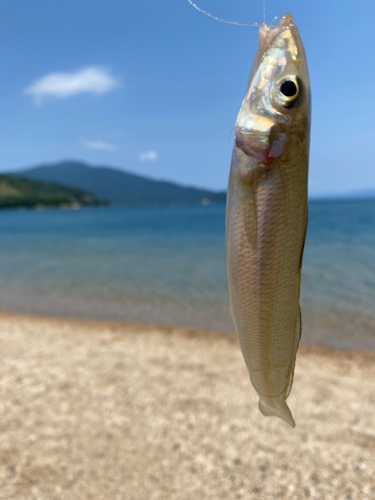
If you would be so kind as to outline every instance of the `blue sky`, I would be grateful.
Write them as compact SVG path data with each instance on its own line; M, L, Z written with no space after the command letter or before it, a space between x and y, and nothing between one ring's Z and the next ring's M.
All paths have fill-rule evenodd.
M221 189L226 187L232 146L231 133L247 84L248 75L257 45L257 28L233 26L216 22L197 12L184 0L121 0L66 0L59 2L48 0L14 0L2 3L0 10L0 56L1 64L0 94L0 171L10 171L39 163L69 159L79 159L95 164L105 164L142 174L192 185ZM266 0L266 22L288 11L292 13L300 30L308 57L313 99L310 193L316 195L375 188L374 144L375 140L375 58L372 22L375 17L375 0ZM201 7L220 17L252 22L263 22L263 0L196 0Z

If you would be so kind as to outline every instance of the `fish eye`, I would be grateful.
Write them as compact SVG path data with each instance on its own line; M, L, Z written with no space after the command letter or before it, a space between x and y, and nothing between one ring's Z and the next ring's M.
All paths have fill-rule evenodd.
M291 80L286 80L288 81L283 82L280 87L280 91L284 96L289 97L293 97L298 93L298 89L295 83Z
M296 100L300 93L300 86L297 77L293 75L289 75L283 79L278 85L278 100L281 105L285 107L288 107Z

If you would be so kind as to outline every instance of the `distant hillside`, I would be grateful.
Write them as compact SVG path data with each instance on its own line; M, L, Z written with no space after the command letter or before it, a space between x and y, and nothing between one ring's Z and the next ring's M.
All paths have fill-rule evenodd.
M352 201L371 200L375 200L375 190L363 190L359 191L355 191L340 193L326 194L318 196L317 195L309 197L311 201Z
M343 195L343 198L352 199L374 199L375 197L375 189L369 189L371 190L354 191Z
M90 193L86 191L65 186L59 184L43 182L21 177L16 177L9 175L4 175L0 174L0 208L4 208L46 206L51 207L61 206L96 205L103 204Z
M94 194L97 198L106 200L114 204L139 205L194 204L225 203L226 197L226 192L216 192L208 190L182 186L175 183L163 181L156 181L146 177L105 166L92 167L78 161L66 161L59 163L38 166L10 174L50 182L56 182L86 190Z

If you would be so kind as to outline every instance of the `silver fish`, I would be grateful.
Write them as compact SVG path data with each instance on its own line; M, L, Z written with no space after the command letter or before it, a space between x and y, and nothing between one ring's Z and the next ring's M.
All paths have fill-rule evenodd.
M274 28L262 23L259 29L259 45L251 71L247 90L235 126L235 137L227 196L226 231L227 273L231 312L250 379L259 396L259 409L264 415L279 417L294 428L295 424L286 400L292 387L296 354L301 336L301 316L299 302L302 258L307 226L307 191L311 105L309 79L305 54L298 30L291 15L287 13Z

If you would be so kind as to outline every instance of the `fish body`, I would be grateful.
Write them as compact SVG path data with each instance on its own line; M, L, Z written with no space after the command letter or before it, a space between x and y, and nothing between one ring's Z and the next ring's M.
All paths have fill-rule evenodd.
M274 28L262 24L259 29L259 45L250 75L248 86L235 126L235 137L227 196L226 231L227 275L231 311L243 355L252 383L258 394L260 411L267 416L277 416L294 427L294 420L286 402L292 386L296 355L301 333L301 316L299 303L302 257L307 225L307 191L311 108L309 79L305 53L297 28L291 15L287 13Z

